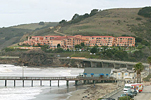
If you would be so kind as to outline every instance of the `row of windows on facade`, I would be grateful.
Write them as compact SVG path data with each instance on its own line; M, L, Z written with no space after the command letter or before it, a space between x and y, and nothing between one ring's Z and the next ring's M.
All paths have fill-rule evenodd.
M103 37L105 38L97 38L91 37L93 38L85 38L88 39L113 39L113 38L109 38L111 37L107 38ZM125 40L129 39L127 40L132 40L132 38L114 38L116 39L124 39L122 40L127 39ZM54 39L54 37L47 38L47 37L44 39ZM36 39L35 38L32 38L32 39ZM40 38L36 38L37 39L38 39ZM74 41L74 38L73 39ZM69 40L69 39L68 38L68 40ZM70 38L70 40L71 40L71 39Z
M117 46L130 46L130 44L117 44Z
M86 44L86 46L95 45L95 46L100 45L113 45L111 44Z
M107 43L103 44L103 43L98 44L100 43L94 44L90 44L86 43L86 46L94 45L98 46L96 45L113 45L111 44L105 44ZM126 43L124 44L117 44L117 46L129 46L131 45ZM42 43L44 42L40 43L41 44L49 44L53 45L53 43ZM71 43L66 43L69 45L71 45ZM74 46L74 41L73 44ZM61 45L63 44L62 42ZM133 44L134 44L134 43L133 42Z
M42 42L40 43L45 42L55 42L53 41L38 41L37 39L37 42ZM80 42L78 39L77 42ZM68 41L66 42L70 42L72 41ZM61 42L63 42L62 40ZM73 42L74 42L74 41L73 40Z
M123 74L121 73L116 73L118 74L114 74L114 76L118 75L119 76L123 76ZM124 76L134 76L131 74L125 73Z

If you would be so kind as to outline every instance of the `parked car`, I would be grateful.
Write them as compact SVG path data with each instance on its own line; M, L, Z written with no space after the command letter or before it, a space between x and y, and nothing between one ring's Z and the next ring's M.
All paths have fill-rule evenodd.
M66 57L69 58L71 57Z
M128 91L127 89L127 92L124 93L129 93L135 96L137 95L137 91L133 89L129 89Z
M132 93L135 97L137 95L137 91L132 91L134 92L130 91L130 93Z

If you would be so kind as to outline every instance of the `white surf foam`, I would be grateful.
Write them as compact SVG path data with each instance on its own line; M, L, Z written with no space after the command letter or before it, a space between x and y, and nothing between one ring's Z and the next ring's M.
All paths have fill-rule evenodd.
M0 92L1 96L0 94L0 100L28 100L36 98L33 96L40 94L41 91L42 93L42 89L41 89L38 87L39 88L35 87L27 87L23 88L19 87L20 88L4 88L0 89L1 91Z

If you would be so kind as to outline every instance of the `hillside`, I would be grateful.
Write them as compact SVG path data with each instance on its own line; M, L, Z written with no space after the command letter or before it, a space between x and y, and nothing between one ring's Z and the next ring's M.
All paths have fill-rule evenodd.
M32 32L37 31L43 32L40 30L44 30L42 29L47 30L45 29L51 30L51 28L52 28L58 24L57 22L46 22L41 25L38 23L34 23L21 25L9 27L4 28L0 28L0 50L8 46L15 44L17 44L21 41L23 41L27 39L26 37L30 35L33 35ZM38 34L33 34L36 35L40 35Z
M0 42L1 42L0 46L3 46L1 48L8 46L11 44L17 43L20 41L22 41L26 40L26 37L29 36L36 36L41 35L39 36L50 35L78 35L76 34L85 35L103 35L120 36L134 36L140 39L144 42L145 45L148 45L151 40L150 32L151 26L151 18L149 18L138 15L138 12L143 8L118 8L116 9L109 9L100 11L92 10L90 14L86 14L82 15L75 14L71 20L66 22L65 24L59 24L56 22L47 22L40 24L40 22L38 23L27 24L10 27L10 29L8 28L0 29ZM76 20L77 16L82 16L82 20ZM4 45L6 41L8 42L8 45ZM94 15L92 11L96 11ZM13 31L8 31L7 29L12 30ZM7 40L11 40L10 43ZM7 32L4 32L5 29L5 31L7 30ZM23 31L18 31L21 30Z
M120 36L134 36L141 39L146 42L147 40L147 42L151 41L150 31L151 27L151 18L149 18L138 15L138 12L143 8L117 8L115 9L110 9L97 11L95 14L91 15L91 13L82 15L75 14L71 20L69 21L63 20L59 22L60 24L55 27L51 29L45 28L38 30L33 31L29 34L32 35L79 35L77 34L84 35L91 35L89 36L96 35L103 35ZM64 22L63 24L60 22ZM79 19L77 18L78 16L79 18ZM75 18L77 19L74 19Z
M135 33L131 31L131 27L132 25L136 25L141 24L146 21L146 19L142 17L137 14L140 9L141 8L120 8L116 9L112 9L100 11L95 15L91 17L89 17L81 21L81 22L69 25L63 26L62 27L60 31L66 34L75 35L75 34L88 35L111 35L115 36L128 35L135 35ZM142 20L140 21L135 19L137 18L142 18Z
M12 26L12 28L25 29L33 30L37 30L42 28L53 27L57 25L59 23L57 22L44 22L44 24L40 25L40 22L38 23L24 24L19 25L15 26Z

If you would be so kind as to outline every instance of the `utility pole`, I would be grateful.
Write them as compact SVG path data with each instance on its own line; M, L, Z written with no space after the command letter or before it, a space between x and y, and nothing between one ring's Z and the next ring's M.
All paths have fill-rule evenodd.
M22 66L22 77L24 77L24 66Z

